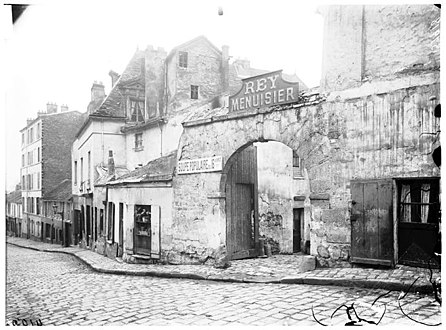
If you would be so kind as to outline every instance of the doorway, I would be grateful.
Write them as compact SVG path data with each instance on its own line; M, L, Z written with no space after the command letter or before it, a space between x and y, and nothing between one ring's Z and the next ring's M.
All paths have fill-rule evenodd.
M302 251L302 231L303 221L304 209L302 208L294 208L293 211L293 253L297 253Z

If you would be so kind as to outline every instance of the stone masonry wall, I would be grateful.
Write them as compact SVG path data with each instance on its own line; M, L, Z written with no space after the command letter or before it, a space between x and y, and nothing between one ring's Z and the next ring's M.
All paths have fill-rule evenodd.
M321 10L324 20L324 42L321 81L321 91L326 92L351 88L360 86L363 82L377 78L393 79L396 74L400 76L409 73L425 72L430 70L439 68L439 41L438 24L440 16L440 9L430 4L424 5L396 5L392 6L360 5L355 6L349 5L327 6Z
M280 142L296 150L304 161L310 184L310 253L317 256L321 265L345 265L350 256L350 219L351 203L350 180L355 179L434 176L440 174L430 155L433 136L420 133L437 131L439 122L433 115L433 110L439 99L438 74L430 73L396 80L391 82L380 81L343 92L330 94L325 103L300 107L286 106L252 112L250 116L218 121L205 125L187 126L181 139L178 154L179 159L190 159L221 155L225 163L235 151L256 141L274 140ZM195 242L193 246L203 257L207 252L211 257L218 245L224 245L226 232L224 185L224 176L218 172L210 173L179 175L174 178L173 232L177 234L175 240L189 246L188 242ZM292 237L292 226L283 226L283 237Z

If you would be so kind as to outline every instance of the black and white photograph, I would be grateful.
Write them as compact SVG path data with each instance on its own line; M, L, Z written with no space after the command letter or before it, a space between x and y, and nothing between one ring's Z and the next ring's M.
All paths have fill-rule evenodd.
M3 2L0 10L3 129L4 244L4 308L2 326L315 326L441 326L442 194L440 130L441 113L440 62L440 27L441 5L424 2L387 4L298 2L291 0L46 1Z

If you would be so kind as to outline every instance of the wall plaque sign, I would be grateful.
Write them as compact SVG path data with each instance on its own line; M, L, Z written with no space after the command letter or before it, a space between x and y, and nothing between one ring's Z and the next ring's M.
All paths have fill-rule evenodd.
M193 173L208 172L221 171L223 166L222 156L213 156L215 157L202 158L198 159L184 160L178 161L177 174L186 174Z
M298 101L299 84L297 83L288 82L282 79L282 70L272 72L248 78L242 80L243 86L239 92L229 98L229 112L238 111L267 106L289 103Z

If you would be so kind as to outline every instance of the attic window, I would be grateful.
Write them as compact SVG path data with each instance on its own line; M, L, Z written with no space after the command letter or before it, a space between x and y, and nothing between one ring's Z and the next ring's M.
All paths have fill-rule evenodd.
M187 68L188 64L188 53L186 52L180 51L179 54L179 67L183 68Z
M131 121L138 122L143 122L144 120L144 103L141 101L134 100L130 100L130 105Z
M191 85L191 99L198 99L198 86L194 85Z

